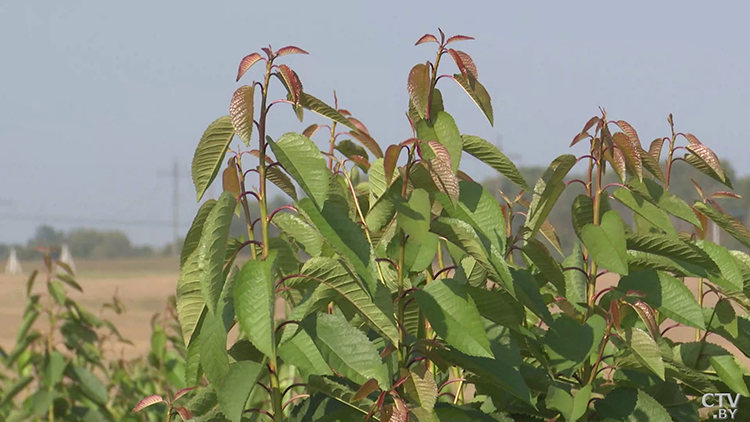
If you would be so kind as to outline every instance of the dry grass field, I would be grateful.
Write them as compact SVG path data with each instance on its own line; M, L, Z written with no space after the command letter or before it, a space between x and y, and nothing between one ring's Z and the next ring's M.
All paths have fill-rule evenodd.
M134 347L125 346L122 351L125 356L136 356L148 350L150 341L150 321L154 314L164 310L168 296L174 294L179 272L178 258L155 258L151 259L92 261L76 260L77 273L76 279L84 290L83 294L72 291L69 296L93 312L99 312L102 304L111 300L115 292L126 307L126 312L119 316L108 310L104 310L104 315L115 323L122 335L134 342ZM36 268L40 271L34 290L41 291L44 287L44 265L40 262L21 262L25 275L17 276L0 275L0 345L7 351L14 343L25 304L25 292L28 275ZM3 269L6 263L0 262Z
M152 259L100 261L76 261L78 274L76 278L84 290L83 294L73 292L71 296L92 311L98 311L103 303L110 301L115 292L126 307L126 313L118 316L109 311L105 311L108 318L112 319L123 335L134 343L133 347L125 346L122 351L123 355L133 357L147 351L150 343L150 321L154 314L163 311L168 297L174 294L179 272L178 258L154 258ZM25 290L27 275L35 268L41 271L34 290L43 289L43 263L23 262L24 276L7 276L0 273L0 345L7 350L13 345L25 304ZM695 337L695 329L681 327L669 331L668 337L682 341L693 341ZM717 336L709 336L708 341L722 345L737 356L743 356L736 348L727 341ZM610 286L616 283L617 278L604 276L601 280L599 288ZM707 295L705 304L712 307L717 299L712 295ZM697 292L697 280L688 280L688 285L693 292ZM750 359L742 357L743 362L750 366ZM0 261L1 269L6 264Z

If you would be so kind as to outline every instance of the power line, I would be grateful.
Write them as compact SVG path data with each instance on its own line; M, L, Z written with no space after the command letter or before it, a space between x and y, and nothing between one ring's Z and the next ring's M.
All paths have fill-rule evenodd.
M108 218L92 217L94 218L74 216L47 214L28 214L6 213L0 215L0 220L21 221L51 222L58 223L65 223L91 225L126 226L168 228L172 222L161 220L129 219Z
M178 161L175 157L171 174L165 171L161 171L158 173L160 177L169 176L173 177L173 222L172 220L174 241L173 246L173 251L176 255L178 252L179 235L180 233L179 226L179 181L180 177L187 177L190 175L180 175Z

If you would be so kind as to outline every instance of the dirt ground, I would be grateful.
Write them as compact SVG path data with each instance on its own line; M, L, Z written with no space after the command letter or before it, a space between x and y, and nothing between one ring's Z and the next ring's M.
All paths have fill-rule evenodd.
M135 346L125 346L122 352L126 356L135 357L148 350L150 342L150 321L155 313L163 312L168 297L175 292L179 269L177 258L160 258L143 260L85 261L76 262L78 273L76 279L84 290L84 294L73 292L69 295L91 311L98 312L103 303L110 301L115 292L126 307L126 313L118 316L107 310L104 315L115 323L122 335L133 342ZM43 266L38 263L27 263L22 263L26 275L10 276L0 274L0 346L7 350L13 346L22 317L25 301L26 279L34 268L41 270L34 291L41 291L44 285ZM681 327L669 331L668 337L681 341L693 341L695 337L695 329ZM737 356L750 368L750 359L746 358L729 342L718 336L709 336L708 341L721 345ZM618 278L605 276L600 278L598 290L615 284ZM688 286L693 292L697 292L697 280L687 280ZM712 307L717 299L712 295L707 295L705 304ZM0 262L0 268L4 268L4 262Z

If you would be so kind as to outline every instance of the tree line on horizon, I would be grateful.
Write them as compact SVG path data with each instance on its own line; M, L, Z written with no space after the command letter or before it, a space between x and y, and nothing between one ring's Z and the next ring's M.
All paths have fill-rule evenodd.
M34 235L24 244L10 244L0 243L0 260L7 259L11 249L15 249L20 260L33 260L42 258L44 253L37 248L59 247L63 244L67 244L74 259L114 259L164 257L174 255L181 250L183 238L179 238L176 251L173 241L162 246L133 244L125 231L119 230L104 230L84 227L65 232L47 224L38 226ZM726 189L720 182L716 181L686 165L677 164L673 170L673 180L669 190L681 197L699 201L700 195L692 184L691 179L700 185L706 195ZM584 189L577 184L573 184L564 191L549 218L550 223L555 227L564 251L568 252L576 235L566 222L571 218L571 204L576 195L581 194ZM750 175L737 178L735 169L728 163L722 163L734 187L734 191L740 195L739 199L724 199L721 203L723 210L746 224L750 226ZM519 188L506 178L499 175L485 180L481 182L487 190L498 196L502 194L512 199L519 193ZM538 180L547 168L543 166L526 166L518 168L526 180L533 181ZM238 238L246 232L245 221L235 216L231 228L231 235ZM730 236L721 236L720 243L730 249L746 250L747 248ZM272 199L275 207L288 204L280 197ZM625 216L630 216L630 211L612 202L614 206ZM617 179L615 174L607 174L606 178L613 182ZM578 179L580 175L572 175L568 180ZM257 209L251 209L252 215L258 215ZM257 208L257 204L250 207Z

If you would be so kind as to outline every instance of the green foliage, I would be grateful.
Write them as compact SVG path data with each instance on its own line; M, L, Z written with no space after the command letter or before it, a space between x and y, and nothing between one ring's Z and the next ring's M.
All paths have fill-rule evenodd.
M197 420L350 421L640 421L697 421L702 393L732 391L748 397L746 369L737 357L712 342L711 334L722 336L750 357L750 319L736 311L750 309L750 255L708 241L710 222L750 247L750 231L717 201L736 196L723 190L707 196L698 187L699 201L679 190L680 169L688 165L731 188L730 177L714 153L693 135L677 133L669 116L671 134L645 150L634 128L625 121L611 121L604 110L575 135L571 147L583 142L585 155L564 154L533 174L524 174L498 149L479 137L462 135L437 89L440 59L450 55L459 71L453 76L491 123L495 122L489 93L480 82L473 58L447 45L472 38L425 35L416 44L435 42L439 47L435 61L414 65L408 77L408 114L415 136L382 150L361 122L336 103L332 107L304 92L298 74L276 59L301 49L290 46L274 52L268 48L259 105L243 87L231 102L231 114L210 124L194 155L194 182L200 199L230 155L226 168L239 179L226 185L223 195L202 205L185 240L175 306L180 327L169 337L166 328L155 329L150 358L162 372L174 356L180 377L160 375L160 382L144 393L134 410ZM40 386L59 385L66 376L75 384L64 390L77 406L106 421L118 416L109 385L97 379L96 323L79 310L60 326L73 357L51 350L32 360L33 345L45 336L33 326L39 314L38 300L32 297L18 345L4 359L17 373L3 394L1 411L57 416L57 390L49 387L18 405L15 396L41 373ZM288 132L275 142L266 135L272 76L277 77L295 114L302 120L304 108L331 120L326 153L311 139L322 126L314 124L300 134ZM460 169L464 151L496 171L516 189L497 192L470 180ZM66 281L49 281L49 307L70 308ZM292 204L274 209L269 200L268 181L284 187ZM694 328L697 341L682 344L670 337L670 329L681 325ZM245 220L246 242L233 238L231 216L239 208ZM183 406L165 392L180 383L195 389ZM262 58L255 52L242 60L239 77ZM227 150L235 131L250 151ZM687 277L699 278L697 297L685 286ZM236 254L249 247L247 263L235 265ZM249 167L241 158L246 151L259 159ZM705 295L717 296L715 308L704 305ZM668 148L665 169L659 163L663 146ZM616 280L612 287L602 288L602 276ZM38 372L23 369L29 365L46 365ZM292 179L306 196L298 198ZM360 142L338 141L341 134ZM688 151L686 158L675 155L681 148ZM529 191L526 180L537 180Z

